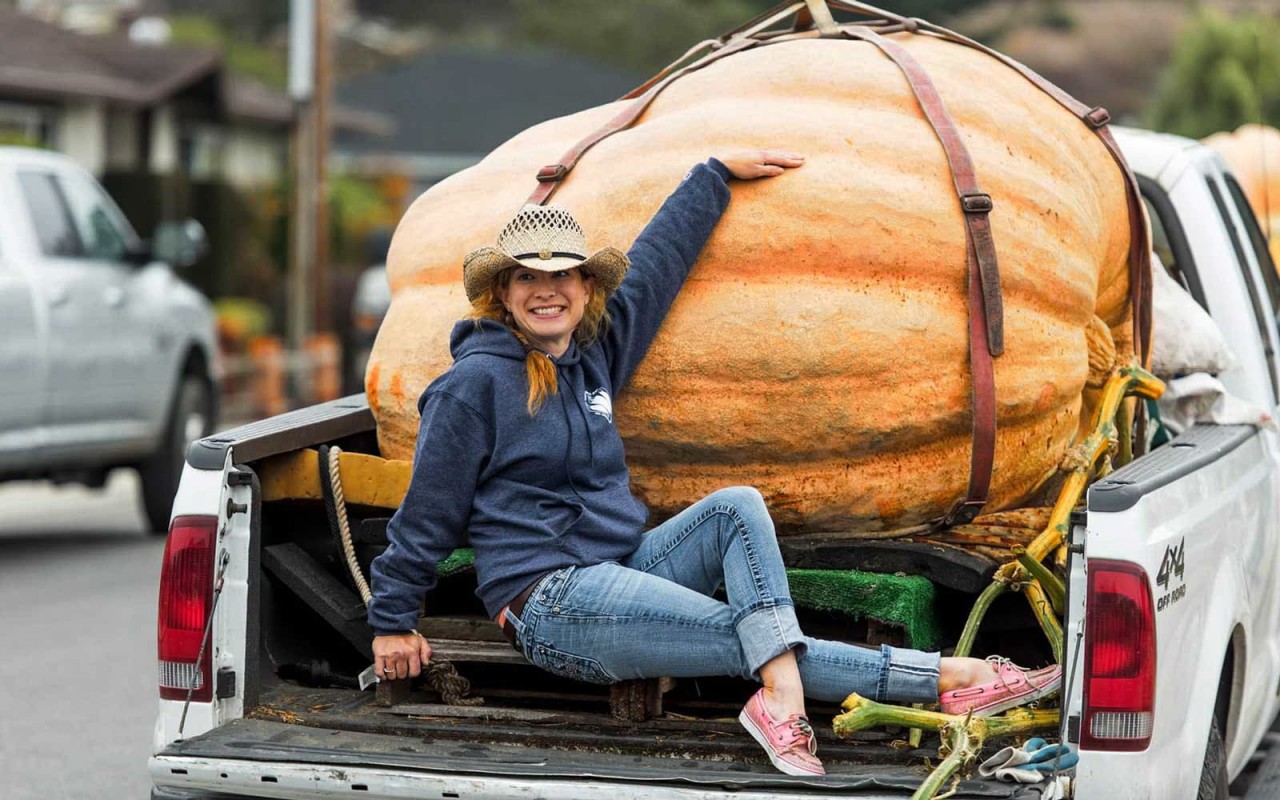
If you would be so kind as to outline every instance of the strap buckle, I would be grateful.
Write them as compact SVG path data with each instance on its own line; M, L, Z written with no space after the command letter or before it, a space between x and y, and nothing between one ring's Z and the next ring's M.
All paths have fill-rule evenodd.
M956 525L963 525L971 523L980 513L986 502L985 500L974 500L965 498L957 502L941 521L941 528L949 528Z
M988 213L992 211L993 207L993 201L989 194L981 193L974 193L959 196L964 213Z
M567 174L569 170L564 164L556 164L545 166L540 169L537 174L537 180L542 183L557 182L563 179Z
M1099 106L1090 110L1084 117L1086 123L1095 129L1099 129L1106 125L1111 121L1111 117L1106 108Z

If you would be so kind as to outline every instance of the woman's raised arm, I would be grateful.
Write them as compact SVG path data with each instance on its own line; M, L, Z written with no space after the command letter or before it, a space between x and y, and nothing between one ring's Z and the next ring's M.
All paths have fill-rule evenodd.
M747 180L772 177L804 164L804 156L787 151L760 149L736 151L693 167L640 234L628 252L631 267L619 288L609 300L610 326L602 341L614 390L620 390L643 358L684 281L729 202L728 180Z

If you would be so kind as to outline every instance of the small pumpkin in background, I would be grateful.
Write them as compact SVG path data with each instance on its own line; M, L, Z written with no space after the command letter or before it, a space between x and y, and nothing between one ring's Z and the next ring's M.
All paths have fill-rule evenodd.
M751 146L784 148L806 154L806 166L769 182L733 184L733 202L694 268L646 360L614 404L637 492L657 522L720 486L749 483L763 491L782 533L875 530L911 525L940 515L965 493L969 471L971 424L965 227L944 153L897 67L868 43L812 37L734 54L671 83L632 128L602 141L583 157L554 198L581 220L591 247L628 245L691 165L717 153ZM1005 351L995 362L999 430L989 512L1024 504L1051 476L1090 415L1098 372L1134 358L1127 259L1130 227L1122 172L1093 131L1009 67L973 49L924 35L892 35L929 71L969 150L982 188L994 198L993 227L1004 297ZM534 174L619 112L621 102L545 122L516 136L475 166L431 188L406 212L392 243L388 263L393 299L373 352L366 382L384 457L411 459L418 426L416 400L427 383L449 367L448 331L467 309L460 273L464 254L492 241L535 186Z
M1202 140L1222 156L1235 175L1253 210L1264 233L1270 236L1270 250L1273 260L1280 270L1280 130L1267 126L1255 124L1244 124L1231 133L1218 132Z

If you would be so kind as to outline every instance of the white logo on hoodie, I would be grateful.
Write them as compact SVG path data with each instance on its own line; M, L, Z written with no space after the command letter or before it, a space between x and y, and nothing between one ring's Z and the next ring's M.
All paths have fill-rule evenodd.
M613 420L611 399L608 393L603 387L592 392L584 392L584 397L586 405L589 411L604 417L612 424Z

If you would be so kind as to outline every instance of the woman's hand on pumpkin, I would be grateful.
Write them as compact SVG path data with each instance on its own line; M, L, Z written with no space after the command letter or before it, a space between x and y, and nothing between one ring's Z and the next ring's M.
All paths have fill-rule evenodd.
M427 639L415 631L410 633L375 636L372 647L377 674L380 679L387 680L417 677L426 663L430 660L431 649Z
M806 158L802 154L779 150L747 150L732 153L718 158L738 180L746 180L781 175L785 170L802 166Z

